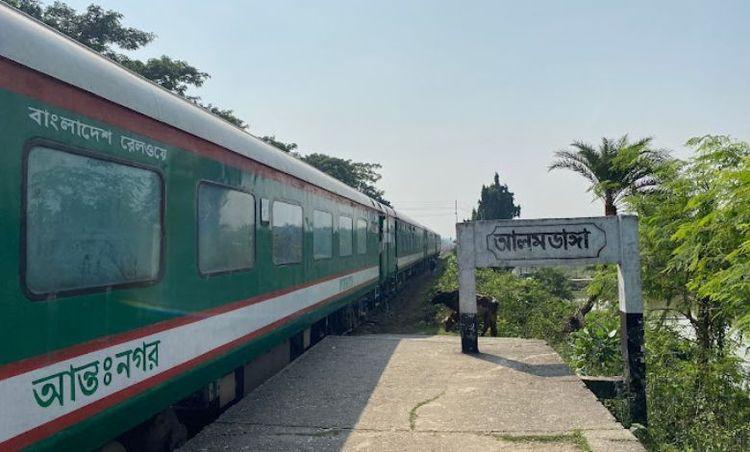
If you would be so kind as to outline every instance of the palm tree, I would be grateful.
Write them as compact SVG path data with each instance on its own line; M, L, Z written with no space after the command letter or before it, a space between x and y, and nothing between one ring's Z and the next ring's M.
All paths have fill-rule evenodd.
M664 161L668 155L663 151L655 150L650 147L652 138L643 138L631 144L625 135L616 140L604 138L598 148L581 141L575 141L571 145L576 151L562 150L555 152L556 160L548 167L549 171L557 169L566 169L576 172L591 182L590 191L603 200L605 209L605 215L617 215L618 205L626 195L654 188L658 182L655 174L658 164Z

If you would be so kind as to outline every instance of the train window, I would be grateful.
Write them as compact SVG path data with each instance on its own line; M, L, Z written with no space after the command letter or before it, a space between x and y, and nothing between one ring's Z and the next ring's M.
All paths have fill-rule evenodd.
M314 259L324 259L332 257L333 239L333 218L332 214L324 211L314 210L313 215L313 251Z
M272 225L273 259L274 263L280 265L285 264L298 263L302 262L303 250L303 214L302 207L300 206L274 200L272 210Z
M265 198L261 198L260 207L261 214L260 215L260 222L267 225L270 221L270 200Z
M352 218L344 216L339 216L339 256L348 256L352 255L352 245L353 223Z
M251 194L210 183L201 183L198 192L198 262L200 272L204 274L234 271L252 268L254 261L255 199Z
M366 254L367 236L367 221L363 219L358 219L357 222L356 234L357 248L357 254Z
M159 278L161 255L163 183L159 174L151 170L36 145L29 152L27 158L25 205L25 286L34 295L71 292L150 282Z

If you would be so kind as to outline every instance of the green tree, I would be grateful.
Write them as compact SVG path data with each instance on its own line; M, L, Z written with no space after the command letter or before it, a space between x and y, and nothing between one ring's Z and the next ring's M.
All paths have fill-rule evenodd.
M143 61L129 57L121 52L136 50L148 45L156 38L156 34L123 25L123 14L113 10L105 10L100 5L91 4L81 13L61 1L55 1L52 5L44 6L40 0L9 0L9 4L103 55L161 86L191 101L242 129L248 129L248 124L236 116L232 110L219 107L209 103L203 104L200 97L188 95L188 89L201 87L210 76L184 60L174 59L165 55ZM298 155L296 143L284 143L271 136L263 136L263 141L297 157L384 204L390 204L383 197L383 191L376 188L375 184L381 177L379 164L346 160L318 153L305 156Z
M390 206L390 202L384 198L384 191L379 189L375 185L382 177L379 172L381 164L354 161L350 159L343 159L320 153L315 153L304 155L297 152L298 147L297 143L286 143L273 136L264 136L260 139L284 152L288 153L359 191L383 204Z
M52 5L44 7L40 0L10 0L9 4L88 47L108 57L116 60L121 55L115 49L136 50L150 43L156 38L155 34L147 32L134 28L123 26L122 21L123 15L117 11L105 10L100 5L90 4L84 13L80 13L61 1L55 1Z
M624 196L640 191L650 190L659 183L654 176L657 167L666 157L666 152L651 149L651 138L641 139L631 144L626 134L617 140L603 138L598 149L591 145L578 140L570 144L576 151L562 150L555 152L556 159L547 170L566 169L579 173L591 183L589 190L604 201L605 215L616 215L620 204Z
M231 123L240 129L247 130L249 126L246 122L238 117L234 114L233 110L229 109L223 109L212 104L211 103L205 104L199 102L200 106L214 114Z
M747 394L748 375L733 352L743 347L734 331L747 335L750 329L750 245L750 145L724 136L704 136L690 139L686 144L696 152L689 160L665 160L655 167L654 176L659 182L659 190L632 193L623 199L628 208L640 216L640 249L643 268L643 288L650 318L646 330L649 414L649 434L655 450L746 450L750 430L747 421L750 410L750 399ZM676 329L674 318L687 320L689 324Z
M651 191L658 186L657 173L667 158L666 152L651 149L651 138L645 138L631 143L626 135L616 140L604 137L598 149L581 141L575 141L571 145L576 151L562 150L555 152L556 159L547 170L564 169L573 171L581 175L591 183L590 190L604 202L605 215L617 215L619 205L627 195ZM568 319L567 326L568 331L575 331L586 325L586 316L604 294L594 288L604 287L595 283L590 289L586 299L574 316ZM606 267L597 270L597 280L602 281L610 279L611 274Z
M750 281L746 278L750 267L750 180L750 145L722 136L706 136L689 140L687 144L696 150L696 156L685 162L675 160L662 170L663 189L649 195L635 195L626 199L632 209L640 215L641 251L644 266L650 270L644 273L644 287L650 299L657 300L690 321L701 350L701 361L705 363L714 355L726 353L728 327L733 325L746 332L750 331Z
M717 357L707 364L701 362L703 353L698 345L679 331L666 325L655 322L646 322L646 339L647 397L649 409L648 441L646 445L650 450L669 451L746 451L750 440L750 397L747 372L734 356Z
M391 205L384 197L384 191L377 188L374 184L383 177L378 172L382 165L376 163L358 162L348 159L343 159L320 153L313 153L302 157L302 160L309 164L356 189L368 196L386 205Z
M209 77L208 73L199 70L185 61L173 59L164 55L158 58L151 58L144 62L140 60L128 58L126 55L113 55L111 58L134 72L175 93L192 100L197 101L201 98L188 96L187 92L190 87L201 87Z
M472 211L472 220L507 219L511 219L520 216L521 207L514 202L514 193L509 191L508 186L500 183L498 172L494 174L494 182L488 186L482 186L480 197L477 209Z
M564 272L556 268L542 267L531 274L531 278L543 284L552 295L558 298L566 300L573 300L573 288L569 276Z
M296 150L298 146L296 143L285 143L279 140L277 140L275 136L264 136L260 138L260 139L268 144L273 146L285 152L297 156Z
M97 52L161 86L192 101L203 108L243 129L247 129L247 124L235 115L232 110L219 108L211 104L202 104L200 97L187 95L188 89L201 87L210 76L183 60L174 59L165 55L158 58L151 58L146 61L131 58L121 52L137 50L149 44L156 38L156 34L131 27L124 26L122 22L123 14L113 10L105 10L100 5L91 4L81 13L61 1L55 1L52 5L44 6L40 0L9 0L9 4Z

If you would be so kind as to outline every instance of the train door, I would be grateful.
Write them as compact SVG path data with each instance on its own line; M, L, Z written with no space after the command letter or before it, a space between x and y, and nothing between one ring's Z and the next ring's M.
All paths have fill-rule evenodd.
M397 257L398 255L398 240L396 235L398 232L396 226L396 219L391 217L392 218L388 218L388 231L389 241L391 248L388 254L388 272L390 277L396 274L396 269L398 261Z
M383 215L379 215L379 239L380 247L379 254L380 276L380 285L384 284L387 280L388 276L388 268L387 264L388 262L389 240L388 223L387 218Z

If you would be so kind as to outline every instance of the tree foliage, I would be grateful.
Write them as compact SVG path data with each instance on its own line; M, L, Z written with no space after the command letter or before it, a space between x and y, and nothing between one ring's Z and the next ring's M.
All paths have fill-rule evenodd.
M621 355L619 329L619 319L606 311L594 311L588 317L585 327L570 334L570 339L572 348L570 358L572 366L580 373L584 375L621 375L623 368Z
M553 289L543 281L558 278L550 274L542 275L539 279L518 277L509 270L478 269L476 274L477 292L496 298L500 304L497 321L500 336L508 336L543 339L553 346L559 346L566 338L563 320L574 313L575 305L568 300L557 297ZM448 292L458 290L458 268L455 254L451 254L444 260L444 269L435 285L439 291Z
M297 156L296 150L299 146L295 143L285 143L279 140L277 140L275 136L262 136L261 140L272 146L277 148L284 152Z
M79 13L74 9L63 2L57 1L46 7L38 0L10 0L9 4L97 52L116 60L120 55L115 49L136 50L150 43L156 38L156 34L129 27L125 27L122 23L123 15L117 11L105 10L99 5L92 4L88 6L85 12Z
M657 445L668 444L676 450L741 450L750 436L750 399L747 394L748 378L734 353L739 348L742 337L750 332L750 235L750 145L724 136L703 136L690 139L686 144L695 150L694 156L686 161L670 160L658 169L662 187L653 193L632 195L625 199L631 209L639 214L645 297L651 308L663 312L658 328L647 336L647 347L651 353L649 360L649 400L652 422L651 435ZM688 321L693 333L688 335L670 332L669 314L675 312Z
M749 377L734 353L742 348L741 339L750 329L750 228L750 145L724 136L701 136L686 142L696 153L686 161L664 158L650 163L650 176L659 183L655 190L630 190L619 199L640 217L640 242L644 295L649 311L646 332L647 383L649 412L648 445L656 450L745 450L750 436L750 397L748 393ZM591 312L596 318L587 323L587 329L572 334L573 364L583 370L595 368L599 363L606 368L614 368L620 358L611 353L614 346L603 333L610 327L596 331L592 329L600 316L610 317L606 324L616 324L617 315L608 309ZM600 268L588 292L604 300L614 300L615 278L611 268Z
M210 75L187 62L164 55L144 61L131 57L121 52L136 50L148 45L156 38L156 34L123 25L123 13L112 10L105 10L101 6L92 4L80 13L60 0L46 7L40 0L9 0L9 4L149 80L185 98L242 129L248 129L248 124L234 114L232 110L202 102L200 97L188 94L190 89L201 87ZM375 184L381 177L379 164L353 161L316 153L303 156L296 152L297 144L280 142L273 136L262 136L262 140L285 152L290 153L382 203L390 205L383 197L383 191L376 188Z
M724 136L704 136L691 139L686 143L696 151L694 157L683 161L661 155L648 163L649 179L658 184L647 183L645 189L633 184L613 199L640 216L640 237L644 298L647 303L645 337L649 426L641 432L649 450L747 450L750 438L750 374L735 352L745 350L750 332L750 153L750 145ZM613 266L599 266L587 289L585 306L592 308L584 327L569 334L570 328L560 328L571 316L574 303L560 299L558 276L541 274L524 280L506 271L478 270L477 290L495 296L501 304L498 314L498 325L502 335L545 338L580 374L617 374L623 369L618 336L620 319L617 304L617 275ZM627 428L630 424L626 397L604 402ZM457 286L455 259L451 256L439 284L442 290Z
M573 300L573 288L569 276L565 273L555 268L546 267L542 267L537 269L531 274L531 278L537 281L547 288L550 293L556 297L566 300Z
M10 0L9 4L134 72L171 91L190 100L214 114L243 129L248 127L246 123L236 116L232 110L219 108L211 104L202 104L200 97L188 95L188 89L201 87L210 76L187 62L164 55L144 61L132 58L121 52L137 50L151 43L157 36L153 33L122 25L123 14L113 10L105 10L100 5L90 4L84 12L79 12L63 2L57 1L45 7L40 0Z
M212 104L211 103L205 104L198 102L200 106L217 116L231 123L237 127L241 129L246 130L249 126L246 122L238 117L234 114L233 110L229 109L223 109Z
M302 160L309 164L382 203L390 205L388 201L384 199L384 192L376 187L374 184L382 178L378 171L382 165L375 163L361 162L357 162L350 159L343 159L320 153L313 153L302 157Z
M360 162L331 156L321 153L314 153L303 155L296 151L298 147L296 143L286 143L273 136L265 136L260 139L284 152L288 153L370 197L386 205L391 205L384 197L384 191L379 189L375 185L382 177L379 172L381 165L376 163Z
M589 190L604 201L605 215L615 215L624 196L641 191L646 191L658 185L658 180L655 176L655 168L666 159L666 153L651 148L651 138L644 138L631 143L626 135L616 140L604 138L598 148L581 141L575 141L570 145L576 150L560 150L555 153L556 159L548 168L549 170L566 169L578 173L591 183Z
M500 183L499 177L498 173L495 173L493 183L488 186L482 186L478 207L472 211L472 220L507 219L511 219L520 216L521 207L515 204L514 197L514 193L509 191L508 186Z
M676 329L658 322L651 321L646 324L646 342L647 396L649 415L649 424L646 444L652 450L681 451L746 451L750 435L750 390L747 373L742 367L737 357L732 355L719 356L707 363L702 362L703 352L698 344L687 338Z
M698 341L705 353L704 359L716 352L724 352L728 327L735 326L746 333L750 332L750 258L750 145L722 136L705 136L689 140L687 144L696 150L695 157L687 161L674 160L663 166L660 176L663 180L663 189L648 195L636 195L628 198L629 206L641 216L641 251L644 264L650 270L644 273L644 287L650 299L657 300L688 319L695 330Z
M175 93L192 100L196 100L200 98L188 96L187 92L190 87L201 87L209 77L208 73L199 70L185 61L173 59L166 56L162 56L158 58L151 58L144 62L144 61L129 58L124 55L118 55L113 58L124 66L159 85Z

